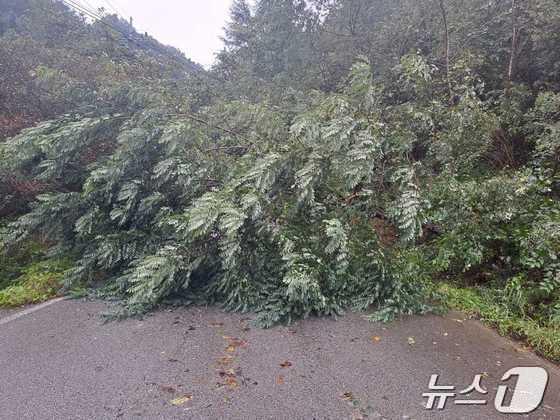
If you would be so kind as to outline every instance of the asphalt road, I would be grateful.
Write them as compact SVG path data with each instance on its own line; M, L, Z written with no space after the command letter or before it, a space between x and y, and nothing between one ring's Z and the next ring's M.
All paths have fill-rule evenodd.
M142 320L129 320L102 324L99 314L107 309L105 302L62 301L3 324L1 320L15 312L0 312L0 419L225 419L437 419L468 420L513 418L560 419L560 370L474 321L463 319L460 315L412 317L387 325L368 322L359 315L351 314L339 319L309 319L292 326L263 330L251 326L249 316L224 313L215 308L192 308L161 311ZM518 366L542 366L550 373L549 386L542 406L531 414L508 416L496 412L493 401L503 372ZM487 405L459 406L451 399L444 410L428 410L422 394L427 391L431 374L440 374L438 384L453 385L462 390L472 383L475 374L482 374L482 386L488 389Z

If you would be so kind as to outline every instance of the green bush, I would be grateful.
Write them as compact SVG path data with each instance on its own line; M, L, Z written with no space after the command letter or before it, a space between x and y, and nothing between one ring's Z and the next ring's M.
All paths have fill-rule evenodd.
M15 307L35 303L43 302L57 295L62 287L62 279L64 271L70 267L69 262L64 260L47 260L41 262L35 263L25 268L23 274L9 286L0 290L0 307Z
M0 290L7 287L13 283L18 277L22 275L25 267L31 262L38 260L44 256L45 246L37 241L29 241L19 246L17 250L8 255L0 253Z
M439 290L444 301L449 308L462 311L468 315L476 317L486 324L496 328L500 334L524 340L539 354L555 362L560 362L560 326L558 319L554 319L527 314L524 309L526 302L520 306L518 299L509 300L503 290L486 288L465 288L457 285L443 284Z

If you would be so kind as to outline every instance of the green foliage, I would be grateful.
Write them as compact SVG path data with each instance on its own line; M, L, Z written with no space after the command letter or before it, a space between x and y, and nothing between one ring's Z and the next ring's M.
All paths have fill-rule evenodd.
M422 233L422 226L426 221L422 215L422 204L419 189L414 180L414 169L408 168L399 168L394 172L392 181L399 185L400 195L390 208L390 213L400 231L401 239L406 242L412 243L418 239Z
M514 286L515 303L508 301L512 293L511 288L504 291L484 288L474 289L461 288L451 285L442 285L440 291L449 308L462 311L469 315L477 317L483 322L495 328L503 335L513 336L518 339L526 340L537 353L553 361L560 362L560 331L557 320L537 320L523 313L523 304L519 306L519 298L520 288Z
M0 307L15 307L30 304L43 302L57 295L62 286L62 279L64 271L70 266L68 260L56 260L52 259L39 262L26 267L22 275L14 281L12 285L0 290Z
M0 290L5 288L12 284L16 279L22 275L24 269L30 261L36 261L44 257L46 246L37 241L28 241L14 251L10 254L0 254ZM0 231L2 230L2 226L0 226Z
M32 210L9 225L3 244L12 247L39 231L58 243L60 250L82 256L67 276L67 285L108 276L114 283L113 291L126 298L129 312L145 311L173 294L195 299L222 301L228 308L260 311L263 326L312 314L335 314L359 300L379 305L391 303L394 314L413 310L405 303L418 300L413 280L384 267L389 263L380 251L378 260L369 258L376 236L372 228L352 227L353 220L367 219L372 208L387 205L406 244L421 236L421 198L411 170L394 171L393 176L372 173L369 167L349 171L348 161L384 158L406 162L401 145L381 127L380 117L373 107L370 74L361 63L354 68L347 94L321 98L289 126L272 129L268 142L261 142L241 156L227 154L228 145L214 150L215 135L156 109L146 109L123 123L105 117L50 123L27 131L5 143L4 151L12 157L8 163L22 172L34 160L27 174L36 179L81 185L79 192L55 192L37 197ZM86 166L67 164L73 155L77 156L97 138L116 137L111 153ZM378 198L365 187L360 193L362 205L348 207L342 199L360 184L373 184L379 175L394 183L393 192ZM73 176L61 176L59 171L70 167L79 169ZM239 103L232 119L244 114L244 104ZM69 143L66 136L80 136L85 141ZM59 145L70 148L58 153L49 153ZM282 123L272 112L262 117ZM386 121L400 130L400 119ZM273 136L288 136L283 142L276 142ZM383 157L375 154L375 150L384 150ZM210 117L215 109L205 110ZM373 138L372 129L380 134Z

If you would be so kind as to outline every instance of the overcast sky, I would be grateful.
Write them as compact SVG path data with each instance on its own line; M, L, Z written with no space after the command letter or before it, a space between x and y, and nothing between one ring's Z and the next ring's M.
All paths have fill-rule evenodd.
M127 19L132 15L134 26L141 32L147 32L163 43L177 48L183 51L188 57L205 66L211 65L214 60L214 53L220 50L222 46L220 38L223 34L223 27L229 19L229 10L232 0L77 0L83 5L89 7L103 7L109 12L115 13L111 6Z

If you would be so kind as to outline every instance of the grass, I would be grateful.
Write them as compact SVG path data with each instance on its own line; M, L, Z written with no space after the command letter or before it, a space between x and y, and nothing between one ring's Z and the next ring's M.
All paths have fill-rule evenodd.
M38 261L44 258L45 246L39 242L31 241L21 246L21 247L16 254L9 257L0 253L0 290L4 289L14 284L15 280L24 274L25 268L33 261Z
M62 285L62 277L64 272L69 266L68 261L62 260L46 260L41 262L33 263L24 270L22 275L5 288L0 290L0 307L9 308L30 304L43 302L57 295Z
M513 310L505 304L496 299L491 289L479 288L464 288L449 284L443 284L439 289L444 301L449 308L464 312L468 315L478 318L485 324L494 328L502 335L522 340L529 344L536 353L556 363L560 363L560 327L551 323L544 323Z

